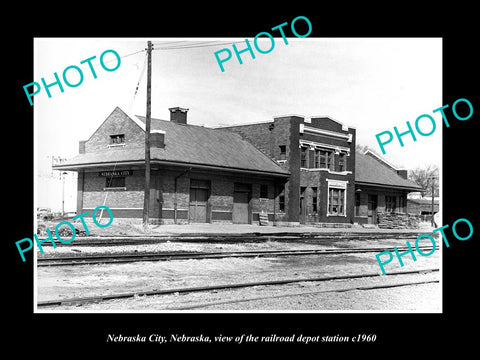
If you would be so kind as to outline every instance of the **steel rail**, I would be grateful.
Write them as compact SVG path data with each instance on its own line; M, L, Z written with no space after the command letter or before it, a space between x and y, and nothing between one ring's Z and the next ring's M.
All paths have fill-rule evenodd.
M427 233L436 237L432 232L389 232L385 230L378 232L324 232L314 233L310 232L304 233L286 232L262 233L258 232L248 233L186 233L150 236L148 235L123 236L82 236L78 235L75 240L67 244L62 244L62 246L101 246L130 245L164 243L168 241L173 242L210 242L214 243L223 242L229 243L246 242L264 242L268 241L285 242L292 241L307 242L319 240L330 239L340 240L345 239L382 239L387 238L391 239L414 240L420 235ZM46 241L42 243L42 247L52 247L52 242ZM46 237L42 236L38 240L44 241Z
M417 274L438 271L440 269L422 269L409 271L393 272L382 275L378 273L360 274L354 274L339 276L318 277L308 278L297 278L263 281L245 283L223 284L195 287L178 288L159 290L153 290L132 292L101 295L89 297L70 298L42 301L37 302L37 307L51 306L70 305L81 303L89 303L117 299L130 298L138 296L167 295L181 293L203 292L208 291L259 286L283 285L286 284L304 282L318 282L340 280L360 278L371 277L381 277L398 275Z
M187 310L210 307L211 306L233 304L237 303L254 301L276 299L280 298L289 297L309 295L314 295L323 293L338 292L343 292L359 290L371 290L407 286L418 285L432 283L438 283L440 280L428 280L426 281L408 282L392 284L371 285L367 286L361 286L345 288L322 290L284 294L266 296L247 298L205 303L202 303L179 307L167 308L161 310Z
M109 263L121 263L151 261L184 260L195 259L216 259L232 257L271 257L317 255L335 255L359 253L388 251L392 248L381 247L383 248L363 248L341 249L334 248L330 249L285 250L240 251L228 252L183 252L157 253L97 255L82 257L47 257L37 258L37 266L70 266ZM419 247L420 250L431 250L431 247ZM403 248L397 248L398 251L408 251L407 247Z

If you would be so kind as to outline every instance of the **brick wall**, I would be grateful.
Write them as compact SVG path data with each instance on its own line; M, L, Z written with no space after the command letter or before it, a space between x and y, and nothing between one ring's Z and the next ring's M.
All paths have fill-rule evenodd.
M299 133L300 123L303 122L303 118L296 116L289 116L287 117L275 118L275 133L278 143L285 141L287 142L287 168L291 173L289 180L286 186L286 209L287 221L291 223L299 223L300 189L300 154L299 143L300 135Z
M207 206L207 222L232 222L234 186L235 182L251 184L251 191L249 205L250 222L258 222L258 214L263 211L269 214L270 220L274 221L275 203L275 191L277 184L272 180L260 177L256 178L232 175L227 173L221 174L207 172L178 170L178 171L162 169L151 171L151 188L150 219L154 222L167 224L176 222L180 224L189 222L190 191L191 179L206 180L210 182L209 196ZM142 216L144 200L144 170L133 170L131 175L125 177L125 188L112 189L106 190L106 178L99 175L99 171L87 172L81 177L84 181L79 182L79 192L83 195L79 204L79 213L90 211L100 205L104 204L110 208L116 218L137 218ZM268 199L260 198L260 184L267 185L268 191Z
M236 132L263 152L276 160L280 160L280 145L286 146L286 161L281 161L280 166L292 173L288 181L284 185L278 186L270 183L269 190L269 194L272 198L267 201L256 202L252 203L252 211L253 221L257 221L258 213L262 207L268 207L269 219L273 220L273 212L276 211L275 220L286 223L298 223L299 219L298 213L299 199L299 185L300 177L299 173L300 165L300 156L298 146L299 123L304 119L295 115L275 118L273 122L229 127L223 129ZM279 194L283 191L285 198L285 212L279 212ZM257 191L255 187L251 191ZM259 210L256 209L257 205Z
M335 146L347 147L351 150L346 158L346 167L344 171L350 171L350 174L340 174L324 169L318 169L314 168L314 157L315 151L311 149L307 150L307 169L300 169L300 186L306 188L305 193L306 212L305 223L354 223L355 197L355 140L356 132L354 128L349 128L347 132L353 135L351 143L344 139L330 137L323 134L306 133L300 134L300 139ZM345 216L336 216L328 215L328 184L327 179L347 182L346 189L346 201ZM310 123L305 123L305 126L331 131L346 133L342 128L341 124L327 118L312 118ZM318 188L317 195L318 210L316 214L311 212L312 196L312 188ZM338 154L333 154L335 164L334 169L337 170L339 158Z
M104 190L106 185L106 177L99 176L98 172L85 172L84 187L83 208L94 208L100 205L103 205L104 201L106 206L113 208L129 207L130 208L143 208L144 184L144 176L138 171L134 171L132 176L125 176L125 187L127 190L120 189L116 190Z
M136 146L144 144L145 138L145 133L137 124L130 120L125 120L123 111L117 107L107 118L94 133L84 144L85 150L86 153L98 151L103 151L107 150L110 143L110 135L125 134L125 145ZM116 148L111 148L112 152Z
M99 172L85 172L83 178L84 180L81 186L83 187L82 191L79 190L79 204L77 208L77 213L87 211L105 203L112 211L115 217L141 217L143 213L144 199L144 170L133 170L132 175L125 177L125 188L106 189L106 177L99 176ZM161 204L163 200L162 187L162 178L157 171L151 171L150 211L148 215L152 218L161 218Z
M342 129L342 124L327 118L312 118L310 123L305 123L305 126L338 132L352 134L352 140L349 144L345 139L333 138L325 135L308 133L300 134L300 124L304 122L304 118L299 116L283 116L274 118L273 123L254 124L231 127L226 129L239 133L244 138L279 162L282 167L290 171L291 175L284 188L285 200L285 212L277 214L277 220L289 223L297 223L301 220L299 215L300 197L300 185L307 188L306 198L307 204L311 209L311 187L318 187L318 205L319 211L315 214L307 215L306 222L345 222L352 223L354 219L355 191L354 179L355 175L355 129L349 128L347 132ZM351 171L353 174L341 175L318 171L300 171L300 154L299 143L300 139L313 141L350 148L350 154L347 158L346 170ZM327 216L328 185L325 179L348 181L346 196L346 216ZM280 145L286 146L286 155L284 161L280 156ZM279 188L275 195L274 205L277 210L279 206L278 193L283 189Z
M232 131L237 133L241 135L243 139L247 140L260 150L265 154L272 157L272 136L270 128L272 124L271 122L267 123L251 124L247 125L235 126L224 128L226 130Z

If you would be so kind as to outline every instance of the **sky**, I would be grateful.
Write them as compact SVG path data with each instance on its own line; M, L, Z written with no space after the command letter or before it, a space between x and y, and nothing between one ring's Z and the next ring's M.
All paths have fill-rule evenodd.
M69 158L78 154L78 141L88 139L117 106L130 113L144 116L146 109L146 74L145 65L147 40L151 40L155 46L152 55L152 117L169 120L169 107L181 106L188 109L188 123L211 127L273 120L274 116L293 114L305 116L328 116L357 130L357 144L366 145L381 154L375 135L383 131L392 131L395 125L401 133L407 130L407 120L414 128L415 120L422 114L431 115L437 122L436 131L430 136L424 137L417 134L415 143L409 134L403 137L404 147L396 140L386 146L384 158L398 167L411 169L429 164L440 165L442 150L442 125L441 115L432 111L442 106L442 38L288 38L288 45L279 36L272 51L266 54L259 53L254 47L255 59L247 52L241 54L243 65L234 56L223 64L225 71L221 71L213 52L226 48L233 52L231 42L245 42L244 38L37 38L34 42L34 81L40 83L43 77L47 84L54 82L54 71L62 79L63 70L70 65L78 66L84 74L83 82L77 87L68 87L63 83L64 93L55 85L50 88L52 98L48 97L44 88L34 98L37 171L48 170L51 155ZM110 72L103 70L98 59L105 50L115 50L122 58L118 69ZM201 43L217 40L220 45L185 49L160 49L172 45ZM94 79L87 63L79 63L96 55L92 62L98 78ZM114 67L117 59L109 52L104 59L107 67ZM68 80L73 83L80 81L75 70L68 70ZM266 50L271 46L269 38L260 38L259 47ZM422 130L427 133L432 126L427 121L420 124ZM247 45L240 43L236 47L242 49ZM24 103L29 106L27 96ZM138 92L134 95L138 83Z

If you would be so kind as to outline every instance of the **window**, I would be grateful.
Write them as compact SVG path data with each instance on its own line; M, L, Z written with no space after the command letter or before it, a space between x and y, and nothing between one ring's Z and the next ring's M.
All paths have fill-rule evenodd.
M279 160L286 160L286 145L279 145L280 152L279 156Z
M268 185L260 185L260 198L268 198Z
M307 147L302 146L301 149L300 167L302 168L306 168L307 166Z
M299 208L300 212L299 213L300 215L304 214L304 205L305 193L306 187L301 187L300 190L300 195Z
M344 209L345 189L330 188L329 191L329 208L328 210L330 215L345 215Z
M328 151L324 150L319 150L319 168L324 168L329 169L333 171L334 170L333 163L333 152Z
M317 196L317 187L312 187L312 211L313 213L317 213L318 209Z
M342 153L340 155L339 153L338 164L338 171L345 171L346 169L346 154Z
M124 144L125 142L125 135L123 134L120 134L116 135L110 135L110 145L115 145Z
M284 196L283 194L279 196L279 211L284 212L285 210L285 194Z
M385 211L388 212L395 212L396 208L396 197L394 196L385 196Z
M316 149L314 153L314 168L320 168L320 150Z
M404 196L399 196L399 208L398 206L399 212L406 212L405 205L405 200Z
M284 212L285 212L285 187L278 189L282 191L279 192L279 211Z
M125 187L125 177L106 177L106 188L121 188Z
M211 189L210 188L210 181L208 180L202 180L194 179L190 179L190 188Z

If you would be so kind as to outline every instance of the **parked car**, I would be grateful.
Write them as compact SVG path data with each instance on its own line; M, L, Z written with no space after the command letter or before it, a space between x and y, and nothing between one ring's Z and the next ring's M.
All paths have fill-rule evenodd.
M54 215L50 208L43 207L39 207L38 209L37 207L37 219L40 219L45 221L54 219Z

